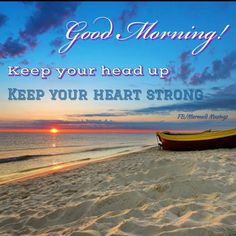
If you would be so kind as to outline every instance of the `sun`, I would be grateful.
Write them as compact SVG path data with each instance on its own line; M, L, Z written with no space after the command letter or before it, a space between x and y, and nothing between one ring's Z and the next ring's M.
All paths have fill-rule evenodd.
M49 132L55 134L59 132L59 130L55 128L51 128Z

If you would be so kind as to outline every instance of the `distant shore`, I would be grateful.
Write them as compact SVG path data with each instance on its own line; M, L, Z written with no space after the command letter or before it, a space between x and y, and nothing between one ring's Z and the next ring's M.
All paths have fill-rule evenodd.
M59 169L49 175L43 175L36 178L29 178L25 181L0 185L0 235L7 235L103 235L176 235L231 235L236 234L236 170L236 149L228 149L187 152L179 152L159 151L156 146L141 151L118 156L108 159L80 165L76 167L65 169L61 173Z

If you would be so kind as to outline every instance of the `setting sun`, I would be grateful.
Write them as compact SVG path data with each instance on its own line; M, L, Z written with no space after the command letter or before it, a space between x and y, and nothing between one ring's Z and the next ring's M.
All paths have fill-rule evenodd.
M55 128L51 128L53 129L50 129L50 133L53 133L54 134L59 132L59 130Z

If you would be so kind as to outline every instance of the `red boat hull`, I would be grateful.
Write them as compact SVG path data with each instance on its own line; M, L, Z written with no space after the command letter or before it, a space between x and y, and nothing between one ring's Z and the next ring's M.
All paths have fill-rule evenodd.
M180 141L170 140L162 138L160 140L162 144L161 145L164 150L184 151L193 150L204 150L209 149L228 148L236 148L236 135L231 136L206 140L188 141Z

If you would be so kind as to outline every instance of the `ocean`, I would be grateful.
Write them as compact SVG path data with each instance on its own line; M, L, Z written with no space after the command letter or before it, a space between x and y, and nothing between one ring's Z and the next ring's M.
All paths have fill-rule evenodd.
M35 170L71 163L77 163L88 160L94 160L106 158L116 155L130 152L151 146L156 145L156 141L155 134L137 133L139 134L119 133L59 133L55 134L47 133L0 133L0 181L17 177L31 173Z

